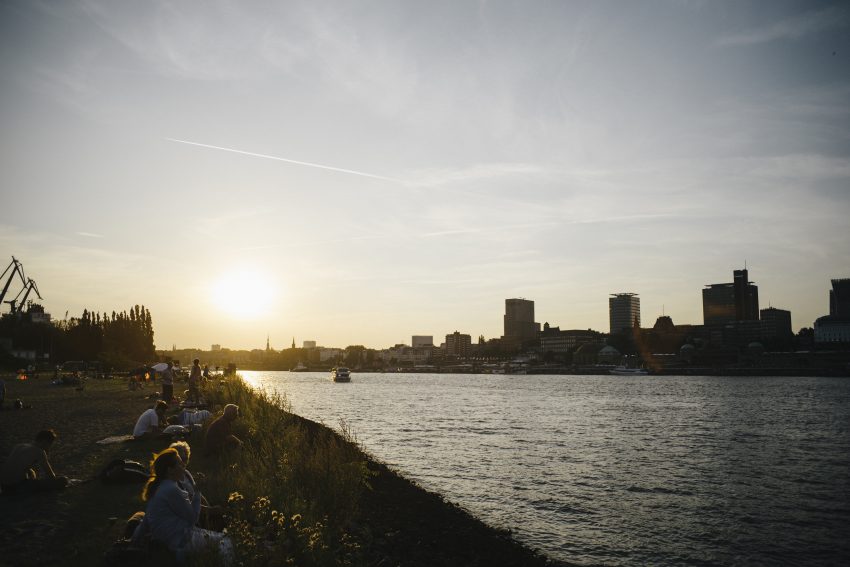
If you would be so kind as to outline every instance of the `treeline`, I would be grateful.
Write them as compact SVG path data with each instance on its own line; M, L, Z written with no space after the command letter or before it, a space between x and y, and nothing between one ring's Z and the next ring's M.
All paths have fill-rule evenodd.
M49 324L34 322L25 314L21 317L5 316L0 327L0 336L10 337L15 351L34 351L39 362L49 359L51 364L57 364L68 360L99 361L105 368L126 369L155 360L154 334L151 312L142 305L136 305L122 312L102 313L84 310L82 316L53 322Z
M143 306L135 305L129 311L106 313L100 313L84 310L81 317L59 322L55 327L60 331L57 343L54 347L54 358L61 360L99 360L108 366L121 367L153 361L155 354L153 325L150 311Z

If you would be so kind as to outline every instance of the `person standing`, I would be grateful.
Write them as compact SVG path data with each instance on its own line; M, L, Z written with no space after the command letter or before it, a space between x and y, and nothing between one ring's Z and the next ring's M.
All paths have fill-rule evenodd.
M200 386L202 373L199 359L195 358L193 363L188 381L189 389L188 400L190 400L197 404L200 400Z
M173 382L174 378L173 369L173 361L168 361L166 369L162 371L162 399L169 404L173 399Z

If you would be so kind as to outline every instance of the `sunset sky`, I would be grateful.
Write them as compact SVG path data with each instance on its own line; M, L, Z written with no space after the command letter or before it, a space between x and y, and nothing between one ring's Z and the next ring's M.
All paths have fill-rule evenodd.
M829 278L850 277L850 4L811 1L517 2L462 1L264 2L40 2L25 0L0 3L0 270L17 256L55 318L144 304L153 314L157 348L264 347L267 334L276 349L308 339L329 347L359 344L378 348L409 341L412 334L434 335L437 342L453 330L489 338L501 336L505 297L534 299L538 321L566 328L608 329L608 295L619 291L640 293L644 327L664 311L676 323L702 324L701 288L726 281L746 262L762 304L791 310L795 331L828 312Z

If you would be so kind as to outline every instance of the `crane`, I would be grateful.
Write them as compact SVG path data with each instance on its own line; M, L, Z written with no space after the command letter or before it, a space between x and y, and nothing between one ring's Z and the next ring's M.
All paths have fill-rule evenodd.
M0 293L0 303L1 305L16 274L19 276L24 286L28 283L25 277L22 263L17 260L12 255L12 261L0 276L0 281L9 272L9 276L6 281L5 285Z
M30 293L34 290L39 299L43 300L35 282L32 278L28 278L25 287L21 289L14 299L5 302L10 304L12 313L14 314L24 306ZM18 300L23 293L23 297L18 302ZM16 302L18 307L16 308Z

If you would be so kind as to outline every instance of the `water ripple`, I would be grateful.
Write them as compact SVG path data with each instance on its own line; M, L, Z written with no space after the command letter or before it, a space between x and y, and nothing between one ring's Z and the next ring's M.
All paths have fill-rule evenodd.
M245 372L246 378L256 385L286 394L295 413L333 425L344 419L367 450L428 489L439 492L496 527L510 528L516 538L554 558L582 565L725 565L751 564L816 565L850 563L850 380L819 378L641 377L577 376L500 376L355 374L350 387L340 388L318 373Z

